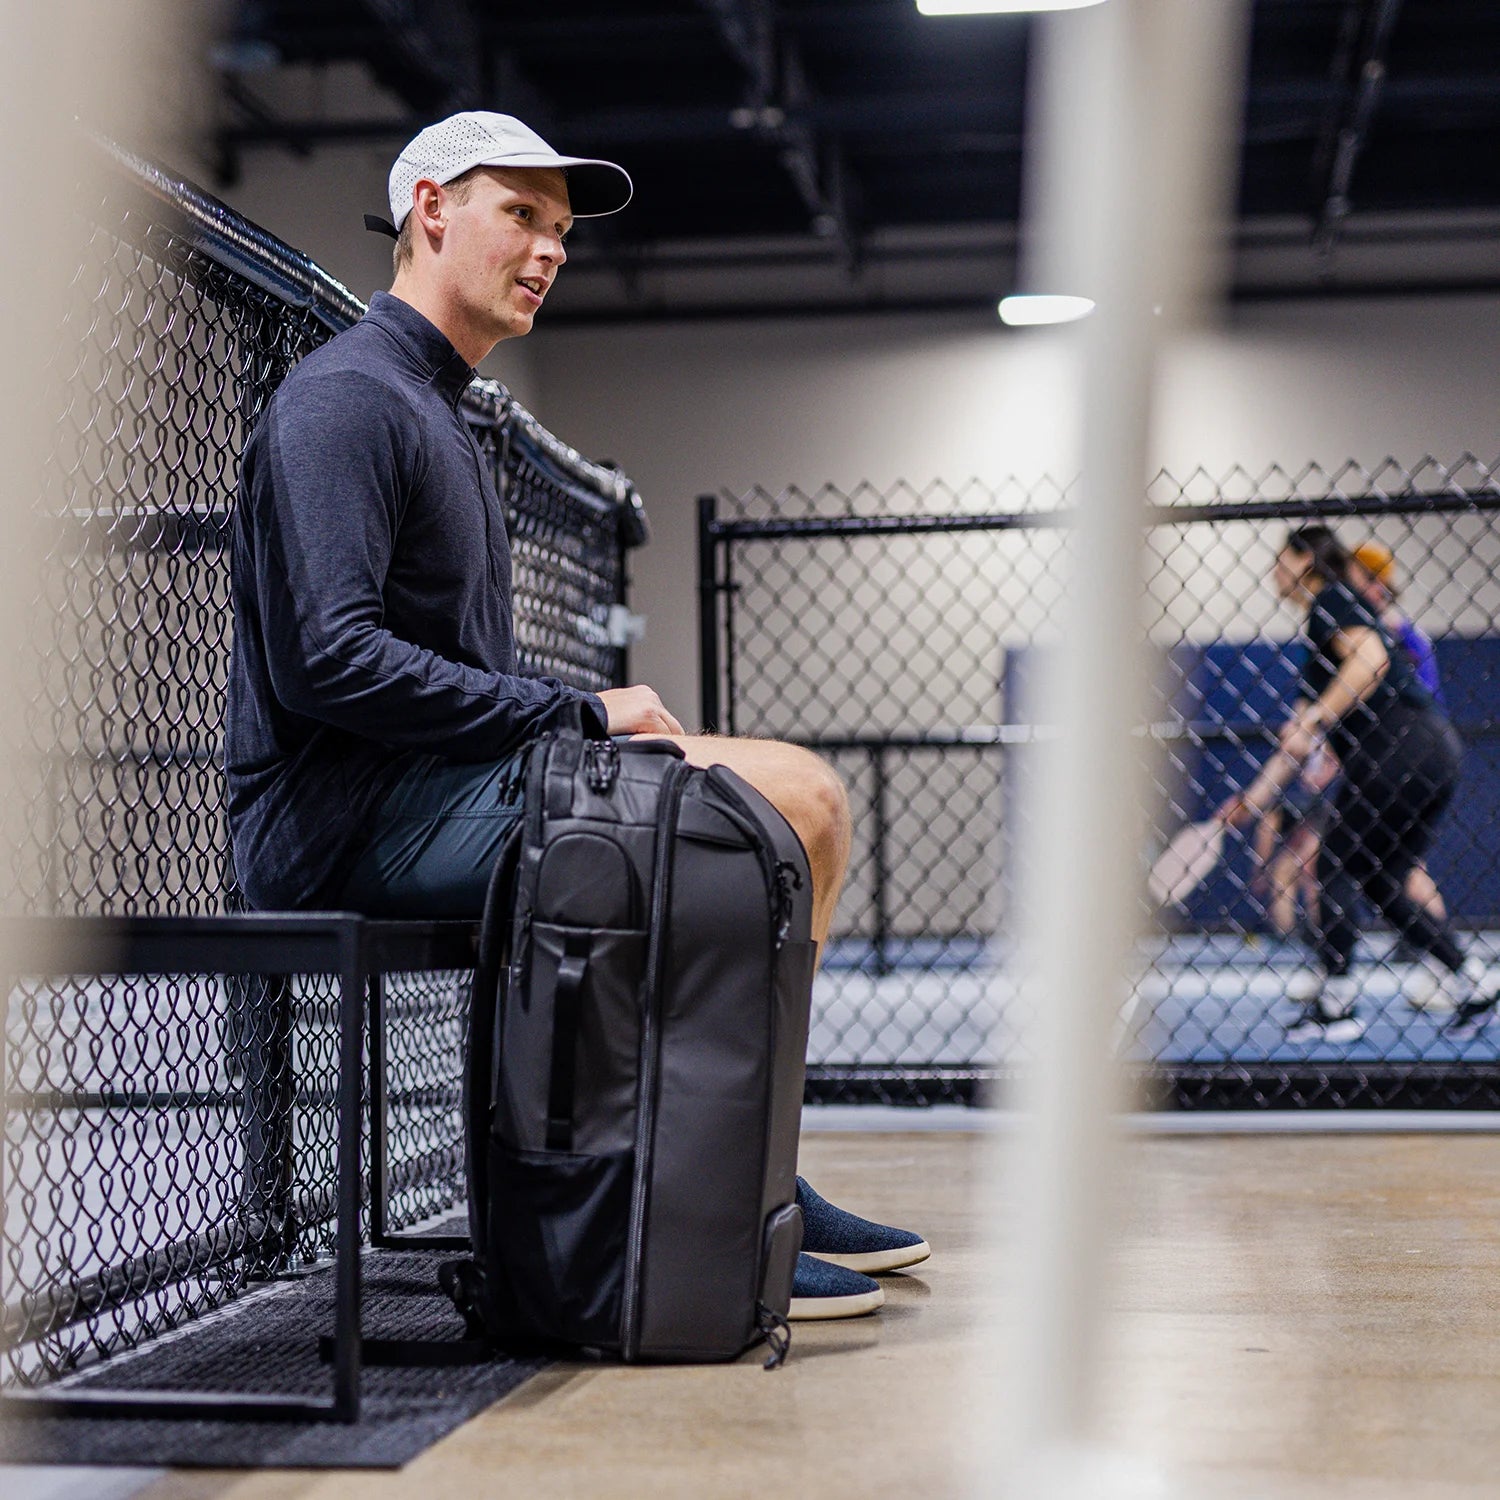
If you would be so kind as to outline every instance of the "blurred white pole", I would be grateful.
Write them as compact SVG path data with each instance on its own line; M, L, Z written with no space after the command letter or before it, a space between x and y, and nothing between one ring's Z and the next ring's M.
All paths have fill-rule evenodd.
M0 701L12 706L23 700L18 670L19 644L35 576L34 506L41 489L52 414L45 411L43 373L62 321L68 269L71 154L58 153L69 132L68 88L58 76L71 47L57 38L64 21L49 8L22 0L0 0L0 142L0 185L11 226L4 274L0 279L0 322L5 341L0 367L0 531L7 541L0 549ZM2 910L15 911L11 851L16 848L21 798L0 796L0 880L4 885ZM13 787L20 770L21 715L11 711L0 717L0 786ZM8 971L0 954L0 973Z
M61 412L55 366L68 367L67 351L55 357L70 296L89 298L93 288L70 286L89 234L86 216L102 193L102 163L86 142L80 124L150 153L178 145L189 131L187 100L205 97L200 78L205 28L188 0L0 0L0 198L7 206L10 230L0 293L0 324L5 340L0 371L0 536L0 701L13 706L30 696L21 646L45 541L38 502L47 487L45 469ZM12 711L0 717L0 777L6 786L30 773L22 753L22 715ZM0 851L14 849L21 798L0 797ZM0 912L16 910L15 872L8 854L0 859Z
M1242 14L1238 0L1111 0L1097 9L1046 18L1041 36L1039 147L1028 163L1034 259L1028 289L1093 297L1098 310L1078 326L1083 446L1063 632L1047 718L1062 728L1035 787L1024 874L1030 1004L1035 1010L1036 1071L1025 1095L1020 1198L1011 1232L1017 1248L1011 1382L1015 1456L1006 1481L987 1485L989 1492L1051 1500L1163 1494L1161 1484L1100 1446L1101 1353L1106 1327L1111 1205L1120 1191L1111 1113L1126 1102L1112 1051L1134 959L1146 787L1144 746L1132 730L1144 720L1143 518L1156 358L1164 330L1199 309L1209 276L1214 217L1233 175L1221 149L1241 90Z
M7 207L8 230L4 274L0 278L0 326L5 340L0 365L0 693L0 840L0 915L20 910L29 878L18 871L11 853L23 846L22 813L42 770L27 742L22 704L35 695L24 644L46 539L39 500L47 491L47 467L62 411L56 367L68 366L68 351L58 349L70 296L87 299L95 288L71 285L90 231L85 216L101 192L100 163L88 149L76 122L113 134L128 146L151 151L180 144L187 132L186 100L205 97L198 78L205 24L189 0L0 0L0 199ZM7 953L0 951L0 974L13 972ZM0 990L0 1025L10 998ZM0 1159L0 1198L8 1176Z

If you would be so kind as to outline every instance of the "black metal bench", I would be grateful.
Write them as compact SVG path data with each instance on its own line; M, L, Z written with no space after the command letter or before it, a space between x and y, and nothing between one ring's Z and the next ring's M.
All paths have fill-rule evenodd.
M465 1242L422 1226L462 1197L460 1059L464 977L474 958L473 924L373 921L345 913L249 914L241 908L226 847L219 734L229 630L227 539L241 444L277 383L300 356L361 315L363 306L304 257L153 166L112 149L113 174L80 275L98 294L75 312L63 346L77 349L46 502L54 540L43 578L30 724L42 784L28 790L26 842L19 855L29 915L9 918L14 971L5 985L4 1126L0 1179L10 1201L0 1246L0 1403L38 1411L354 1419L361 1385L360 1247L431 1248ZM619 472L589 463L548 433L500 387L476 381L462 408L493 467L512 528L518 639L524 666L596 690L624 678L624 552L645 538L639 497ZM259 1282L333 1257L336 1282L330 1397L73 1389L64 1377L229 1302Z

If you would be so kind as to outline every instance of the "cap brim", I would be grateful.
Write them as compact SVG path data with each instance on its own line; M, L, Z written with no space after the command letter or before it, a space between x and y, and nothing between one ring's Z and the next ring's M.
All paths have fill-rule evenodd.
M613 163L601 160L545 155L516 154L478 164L518 168L542 167L563 169L567 177L570 205L574 218L605 216L619 211L627 205L633 194L633 182L624 169Z

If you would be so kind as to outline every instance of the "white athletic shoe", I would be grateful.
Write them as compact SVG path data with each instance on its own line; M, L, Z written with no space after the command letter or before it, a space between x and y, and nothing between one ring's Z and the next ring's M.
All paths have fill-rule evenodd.
M1476 957L1469 957L1457 972L1441 968L1436 970L1436 983L1432 998L1422 1009L1443 1013L1456 1011L1475 998L1486 976L1486 965Z
M1431 1013L1451 1013L1455 1008L1455 1003L1443 981L1451 975L1449 971L1431 961L1408 965L1400 981L1401 994L1410 1009Z
M1285 985L1284 995L1288 1002L1301 1007L1306 1007L1315 1004L1323 993L1327 978L1326 974L1320 969L1309 966L1302 966L1292 972Z
M1322 1042L1343 1045L1357 1040L1365 1033L1365 1022L1356 1015L1355 1004L1359 990L1358 983L1351 974L1323 977L1317 997L1307 1006L1302 1019L1288 1029L1286 1038L1291 1044L1301 1044Z

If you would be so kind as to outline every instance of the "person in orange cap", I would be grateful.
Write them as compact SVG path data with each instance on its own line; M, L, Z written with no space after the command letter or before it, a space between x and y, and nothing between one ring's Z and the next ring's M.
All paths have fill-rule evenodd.
M1420 682L1429 690L1438 706L1446 708L1434 643L1396 603L1400 592L1394 555L1388 546L1372 538L1352 550L1347 581L1359 593L1412 662ZM1439 922L1446 920L1446 904L1424 861L1417 862L1410 871L1405 888L1409 898L1427 910ZM1416 1008L1426 1008L1437 994L1438 985L1417 985L1407 988L1407 1000Z
M1395 560L1391 548L1372 538L1352 550L1348 582L1361 595L1412 661L1419 679L1440 706L1445 706L1435 648L1432 641L1397 605L1399 590Z

